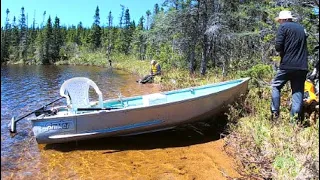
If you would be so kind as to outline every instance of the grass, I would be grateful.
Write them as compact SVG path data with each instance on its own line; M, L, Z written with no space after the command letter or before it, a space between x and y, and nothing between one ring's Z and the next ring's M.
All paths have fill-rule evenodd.
M301 123L291 124L290 120L288 107L282 106L281 120L276 123L271 123L269 110L270 102L270 89L266 88L262 89L265 97L258 97L257 88L251 88L245 100L240 104L231 107L228 116L230 120L229 128L230 134L227 141L234 146L234 149L237 149L237 154L241 160L245 169L244 176L251 177L259 176L264 178L283 179L318 179L319 177L319 120L316 120L316 124L309 126L305 126ZM286 101L290 96L284 93L281 101ZM247 107L245 113L243 107Z

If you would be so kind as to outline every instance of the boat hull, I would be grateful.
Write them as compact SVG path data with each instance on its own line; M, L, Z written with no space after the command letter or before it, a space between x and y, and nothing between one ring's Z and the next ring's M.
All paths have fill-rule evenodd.
M151 132L160 130L173 128L182 124L202 120L212 116L220 112L227 105L232 103L239 97L247 92L249 78L214 84L211 86L221 87L226 84L236 82L236 84L224 89L219 90L215 92L196 95L201 88L209 88L211 85L166 92L162 93L169 100L155 104L132 106L125 107L121 109L94 111L95 112L63 116L53 116L31 119L33 130L38 143L43 144L58 143L78 140L82 140L94 138L124 135L139 134L145 132ZM182 99L176 100L170 100L171 95L179 96L180 91ZM187 97L186 93L195 94ZM125 97L122 101L126 101Z

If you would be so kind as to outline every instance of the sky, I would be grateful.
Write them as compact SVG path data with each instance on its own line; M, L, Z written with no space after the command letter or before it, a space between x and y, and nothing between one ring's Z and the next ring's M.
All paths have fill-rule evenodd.
M16 17L17 23L20 18L21 8L24 7L25 13L28 17L28 25L29 27L32 23L35 16L36 25L40 25L43 20L43 14L46 10L45 24L50 14L53 23L56 16L60 19L60 25L65 26L78 25L81 20L83 26L90 27L94 21L93 17L95 13L96 7L99 6L100 18L100 25L103 26L107 24L107 18L110 10L113 17L113 25L115 26L119 25L119 21L121 12L121 5L123 5L129 9L130 17L131 21L134 20L137 24L141 16L145 16L147 10L149 10L153 13L154 6L157 2L160 8L164 0L49 0L1 0L1 25L3 28L6 20L6 9L8 8L10 12L9 15L9 22L12 23L14 15Z

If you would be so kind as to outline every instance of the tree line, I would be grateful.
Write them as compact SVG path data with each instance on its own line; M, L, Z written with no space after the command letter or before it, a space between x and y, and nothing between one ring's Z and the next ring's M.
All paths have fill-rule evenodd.
M235 1L231 0L164 0L162 5L155 4L152 13L149 9L141 17L137 23L130 19L130 10L121 4L119 24L115 25L112 11L101 20L99 5L95 9L93 22L91 27L84 27L80 21L78 25L73 25L68 27L60 25L60 18L56 17L53 19L49 16L45 23L46 12L43 13L43 21L41 26L36 27L34 18L31 25L27 24L24 6L18 20L15 16L11 21L9 17L10 9L6 10L7 16L5 26L1 28L1 62L19 62L37 64L52 64L58 61L67 61L71 58L76 58L82 53L88 52L92 53L99 52L105 53L108 59L117 54L122 54L135 57L142 60L158 59L165 66L170 67L187 68L191 74L198 71L204 76L208 68L222 68L223 73L234 70L243 70L257 63L273 63L272 58L278 55L274 50L274 42L277 28L277 24L274 19L282 9L289 9L294 13L296 20L305 27L309 35L308 42L310 56L316 55L314 49L319 43L319 16L313 12L313 8L319 8L319 1L315 0L266 0L262 1L244 0ZM100 21L106 22L106 26L101 25Z

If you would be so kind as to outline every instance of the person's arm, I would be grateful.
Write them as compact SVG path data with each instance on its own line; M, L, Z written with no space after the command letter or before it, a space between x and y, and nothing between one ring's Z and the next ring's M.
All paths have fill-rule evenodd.
M281 26L280 24L280 26L277 33L276 37L276 41L275 46L276 51L280 53L280 57L284 57L283 56L285 37L284 26Z
M156 75L161 75L161 68L159 64L157 66L157 71Z

